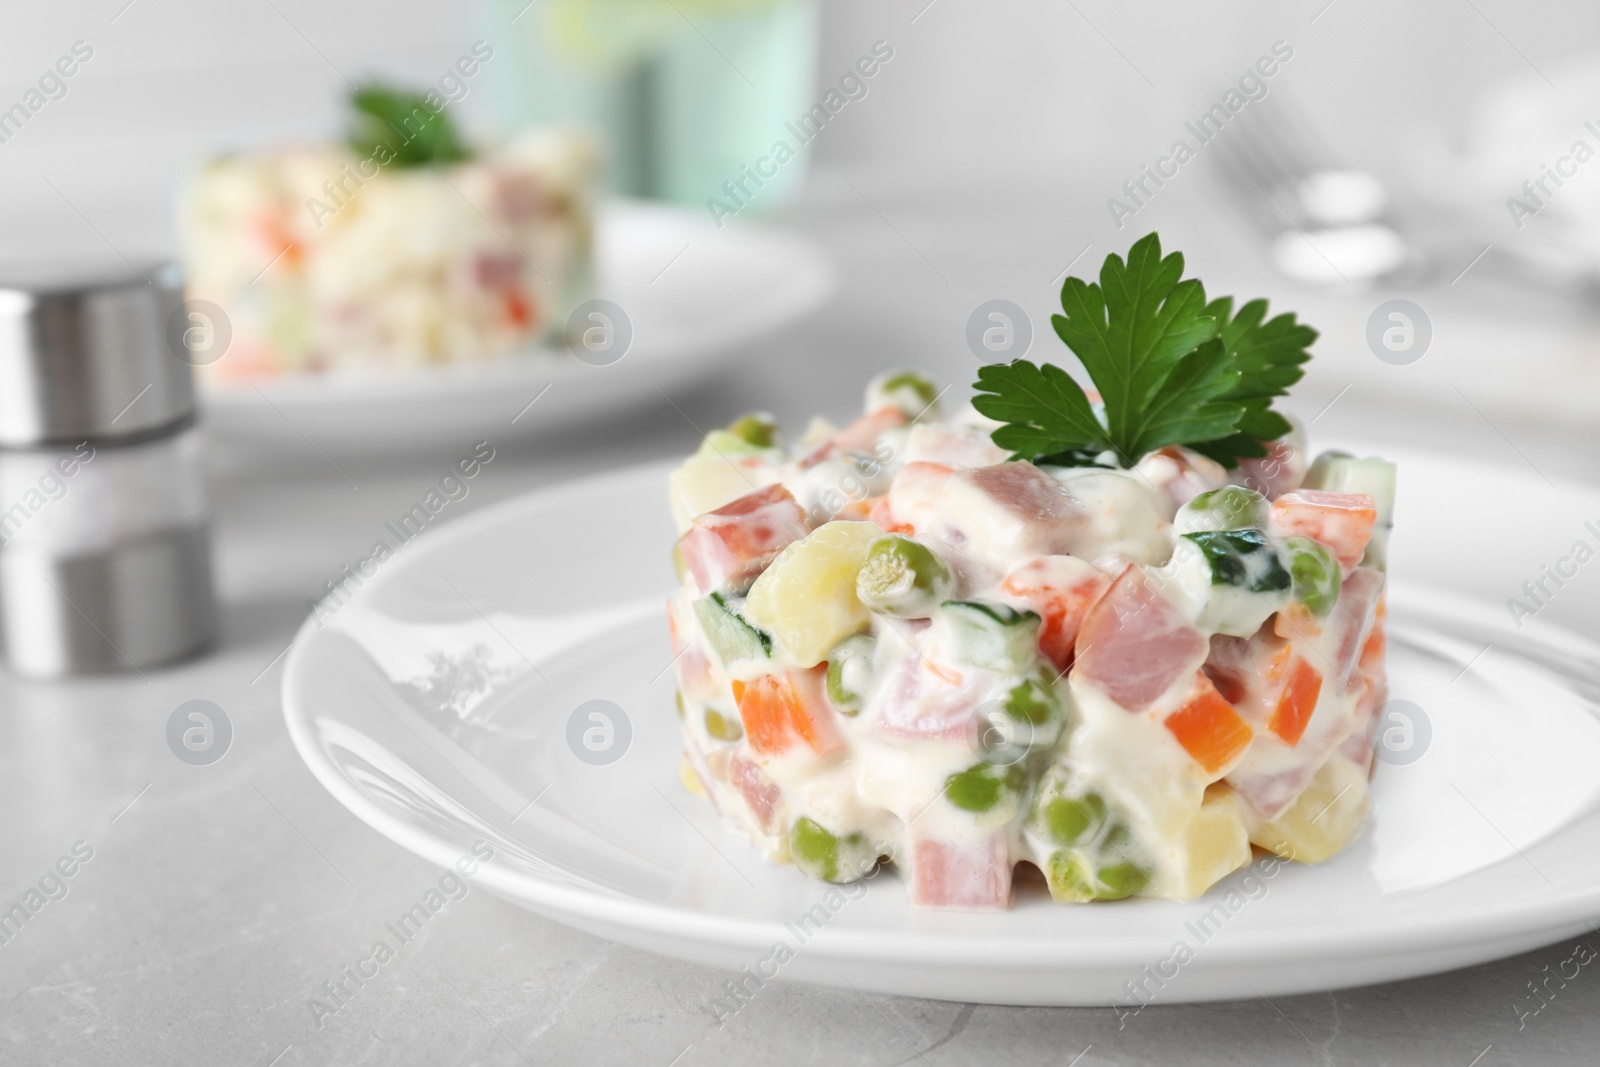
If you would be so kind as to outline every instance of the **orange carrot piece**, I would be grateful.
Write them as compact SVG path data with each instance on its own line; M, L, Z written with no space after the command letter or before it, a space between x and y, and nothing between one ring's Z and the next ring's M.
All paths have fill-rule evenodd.
M1273 732L1289 746L1296 746L1301 738L1316 706L1323 682L1322 675L1304 659L1296 656L1288 680L1281 693L1268 725Z
M748 683L734 680L732 686L748 741L756 753L775 756L803 742L819 753L831 752L841 744L822 694L822 682L826 665L808 670L763 675Z
M1165 725L1195 760L1210 773L1217 774L1233 762L1248 746L1253 738L1251 727L1217 691L1211 682L1202 673L1196 692L1185 705L1165 718Z

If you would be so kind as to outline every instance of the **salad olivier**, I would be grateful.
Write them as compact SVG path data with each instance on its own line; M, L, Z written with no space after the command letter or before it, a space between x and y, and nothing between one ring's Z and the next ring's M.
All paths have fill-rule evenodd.
M1195 897L1251 860L1254 847L1313 864L1340 852L1366 821L1378 709L1385 698L1384 570L1396 475L1390 462L1327 451L1308 464L1299 433L1270 403L1299 378L1315 332L1257 302L1210 301L1152 235L1107 261L1097 284L1068 278L1054 325L1095 383L1088 391L1058 367L1020 362L982 368L972 406L945 406L934 383L910 371L882 375L867 387L864 414L841 430L819 419L789 448L771 417L751 414L716 432L669 477L682 588L669 601L684 742L682 779L767 856L829 883L852 882L888 861L902 872L915 906L995 910L1009 906L1016 865L1037 866L1056 901Z

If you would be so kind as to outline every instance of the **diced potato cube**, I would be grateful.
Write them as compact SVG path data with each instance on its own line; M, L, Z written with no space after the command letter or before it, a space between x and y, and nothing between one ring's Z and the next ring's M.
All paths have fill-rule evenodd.
M1209 792L1201 807L1181 835L1169 848L1168 861L1146 894L1176 900L1189 900L1204 894L1214 883L1250 863L1253 854L1239 799L1228 789L1215 789Z
M1291 806L1274 820L1258 825L1250 835L1252 842L1285 858L1305 863L1320 863L1343 849L1362 826L1370 806L1366 772L1347 759L1335 755L1330 757Z
M837 643L867 626L871 614L856 596L856 580L870 545L882 535L882 529L870 522L836 521L821 526L809 536L788 546L752 585L745 606L746 618L772 636L779 651L799 666L810 667L822 661Z
M757 455L724 455L712 450L702 449L674 470L668 477L669 501L678 533L686 532L696 517L721 507L758 488L776 481L778 472L764 457Z

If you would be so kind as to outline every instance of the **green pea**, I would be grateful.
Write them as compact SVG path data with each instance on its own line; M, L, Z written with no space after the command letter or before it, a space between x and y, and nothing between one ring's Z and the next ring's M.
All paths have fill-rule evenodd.
M717 740L732 742L740 740L744 735L741 722L738 717L725 716L714 709L708 707L705 711L705 724L708 735Z
M799 869L810 877L836 884L844 884L861 879L875 866L876 853L868 846L865 835L859 832L843 835L835 835L810 818L802 816L795 821L790 833L789 843L791 856Z
M988 763L979 763L967 769L950 775L946 780L944 793L950 803L960 809L976 813L984 813L996 807L1007 794L1020 795L1026 786L1026 773L1020 766L998 767Z
M909 371L894 375L883 381L880 388L884 394L891 394L901 389L910 389L926 404L932 404L937 398L938 392L934 383L921 375Z
M1312 539L1303 537L1290 537L1284 541L1290 555L1290 573L1292 577L1292 596L1301 602L1316 616L1325 617L1336 604L1341 590L1341 572L1337 562L1326 548Z
M925 618L931 616L941 600L945 599L953 589L953 578L947 565L927 547L912 539L898 535L889 535L873 542L857 576L856 589L858 599L869 608L882 614L905 618Z
M876 640L868 635L855 635L842 642L828 655L825 689L829 702L843 715L854 718L865 704L865 696L861 691L863 679L870 679Z
M1048 681L1033 678L1025 680L1010 690L1004 705L1004 710L1011 718L1037 726L1045 725L1059 709L1060 705L1053 686Z
M1100 888L1097 899L1106 900L1122 899L1135 894L1147 886L1150 880L1150 871L1129 861L1124 861L1100 867L1095 874Z
M1086 903L1097 899L1097 888L1090 874L1090 869L1082 854L1074 850L1058 850L1049 856L1045 865L1045 873L1052 898L1059 902Z
M1183 514L1176 520L1185 532L1200 530L1230 531L1264 527L1271 511L1266 500L1260 493L1242 486L1230 485L1197 496L1183 506Z
M1046 801L1041 807L1042 822L1050 837L1059 844L1066 845L1076 844L1093 833L1104 823L1107 813L1105 802L1097 793L1088 793L1081 797L1071 798L1056 796Z
M750 413L743 416L728 426L727 431L750 445L760 448L770 448L775 446L779 427L772 415L765 413Z

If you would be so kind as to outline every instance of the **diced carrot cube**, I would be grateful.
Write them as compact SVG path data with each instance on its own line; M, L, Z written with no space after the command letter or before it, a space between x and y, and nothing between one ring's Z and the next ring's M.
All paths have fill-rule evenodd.
M732 687L750 747L760 755L777 755L786 751L803 742L819 754L831 753L841 747L842 743L822 689L826 666L811 669L762 675L750 682L733 681Z
M1111 580L1092 565L1075 557L1055 555L1036 558L1014 568L1005 578L1001 588L1024 606L1040 615L1042 620L1038 636L1039 651L1059 670L1067 670L1073 661L1078 634L1088 613L1110 586Z
M928 526L935 516L944 486L953 472L952 468L931 462L907 462L895 476L888 494L890 507L896 521L914 531Z
M1280 695L1268 726L1278 737L1291 747L1297 745L1303 734L1314 710L1322 687L1322 675L1304 659L1296 656L1287 681Z
M1301 489L1282 494L1272 505L1272 519L1275 530L1281 535L1302 535L1317 541L1327 547L1345 568L1353 568L1360 563L1375 526L1377 513L1373 498L1365 494L1332 492L1323 490Z
M914 530L911 526L900 522L896 519L888 494L873 499L867 518L888 533L913 534Z
M1196 692L1184 705L1166 718L1165 725L1190 755L1210 774L1219 775L1243 753L1253 739L1251 727L1221 695L1204 675L1200 673Z
M806 535L805 516L796 499L780 484L774 484L742 496L729 504L695 518L690 529L679 539L678 548L702 595L726 589L742 590L790 543Z

